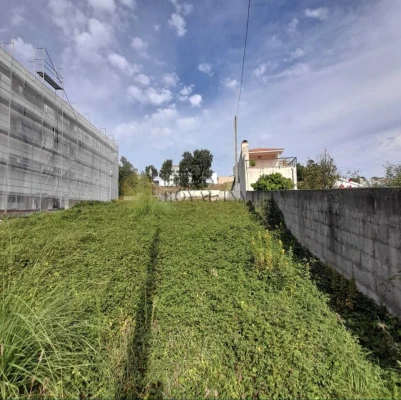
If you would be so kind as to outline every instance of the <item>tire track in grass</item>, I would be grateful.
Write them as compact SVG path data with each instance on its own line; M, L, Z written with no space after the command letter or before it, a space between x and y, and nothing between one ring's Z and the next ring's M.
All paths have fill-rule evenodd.
M135 324L135 332L133 336L132 341L128 348L128 352L123 380L120 385L120 393L116 396L119 398L128 399L141 397L145 396L145 385L144 381L147 371L150 352L150 341L154 307L153 306L153 300L157 285L157 266L160 238L160 228L158 227L155 232L149 252L150 258L147 266L145 284L142 290L137 307L137 312ZM146 388L150 393L153 398L161 398L162 386L160 382L156 382Z

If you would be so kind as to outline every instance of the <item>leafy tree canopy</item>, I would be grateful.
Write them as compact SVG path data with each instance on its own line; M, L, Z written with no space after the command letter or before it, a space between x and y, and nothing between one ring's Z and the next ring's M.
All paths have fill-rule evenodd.
M257 181L251 185L255 191L285 190L292 189L294 188L294 184L290 178L285 178L282 174L278 173L271 174L261 175Z
M213 157L209 150L203 149L199 150L195 150L193 153L187 152L183 152L182 159L179 165L179 184L183 187L190 187L196 189L201 189L207 186L206 180L211 177L213 172L211 168Z
M172 167L173 165L173 161L170 159L166 159L163 163L161 168L160 171L160 176L165 182L169 183L170 179L171 176L173 171Z
M152 165L149 165L145 167L145 173L149 178L149 180L153 181L154 178L157 177L158 173L157 169Z
M401 164L392 164L388 162L384 164L385 174L385 185L389 187L401 187Z
M338 169L335 162L334 158L330 156L326 149L322 153L318 154L315 161L309 158L306 165L301 168L300 172L297 171L297 175L301 173L301 179L298 185L299 189L321 189L332 188L340 176Z
M119 167L119 178L118 182L119 188L119 195L128 194L129 191L134 188L137 182L138 176L138 171L125 157L121 157Z

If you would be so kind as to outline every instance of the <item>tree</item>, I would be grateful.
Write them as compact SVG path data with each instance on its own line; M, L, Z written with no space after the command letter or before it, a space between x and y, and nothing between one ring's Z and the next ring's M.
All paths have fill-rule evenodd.
M119 191L119 195L123 195L125 194L135 187L137 181L138 173L137 169L124 157L121 157L119 167L119 177L118 181Z
M297 171L297 179L298 185L301 182L303 182L305 177L305 169L306 167L300 163L297 163L297 167L296 165Z
M334 158L330 156L326 149L321 153L316 156L317 162L313 161L315 160L308 159L306 165L302 171L303 178L299 185L298 185L300 189L323 189L332 188L340 176Z
M288 190L294 188L294 184L290 178L285 178L282 174L278 173L271 174L261 175L256 182L251 185L255 191L260 191L281 190Z
M346 173L341 177L345 180L346 180L361 184L361 183L366 182L366 178L365 177L360 175L360 172L362 172L358 169L347 169Z
M158 173L157 169L152 165L150 165L145 167L145 172L146 176L148 176L150 181L153 181L156 176L157 178Z
M179 165L179 171L178 173L180 186L185 187L190 187L196 189L201 189L207 187L206 180L210 178L213 172L211 168L213 157L209 150L203 149L199 150L195 150L192 155L190 152L184 152L182 156L183 157Z
M189 185L191 172L193 160L193 155L189 152L184 152L182 156L182 159L179 164L178 178L177 180L179 185L184 188L189 188Z
M385 174L385 185L388 187L400 187L401 185L401 164L391 164L388 162L384 164Z
M171 159L166 159L163 163L161 168L160 171L160 177L161 177L163 181L167 182L169 186L170 178L171 176L173 171L172 167L173 163Z

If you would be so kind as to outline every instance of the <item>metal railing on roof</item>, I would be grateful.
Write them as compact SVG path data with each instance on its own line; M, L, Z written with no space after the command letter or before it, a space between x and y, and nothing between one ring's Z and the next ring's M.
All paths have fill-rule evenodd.
M246 169L257 169L280 168L296 168L297 161L297 157L284 157L286 158L266 159L257 159L245 160Z

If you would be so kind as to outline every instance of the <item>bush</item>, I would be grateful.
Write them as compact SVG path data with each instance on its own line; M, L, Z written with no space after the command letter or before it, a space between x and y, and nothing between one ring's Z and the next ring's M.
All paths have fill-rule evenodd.
M294 189L294 184L291 179L285 178L282 174L278 173L272 173L274 174L262 175L260 176L256 183L252 184L251 185L255 191L283 190Z

